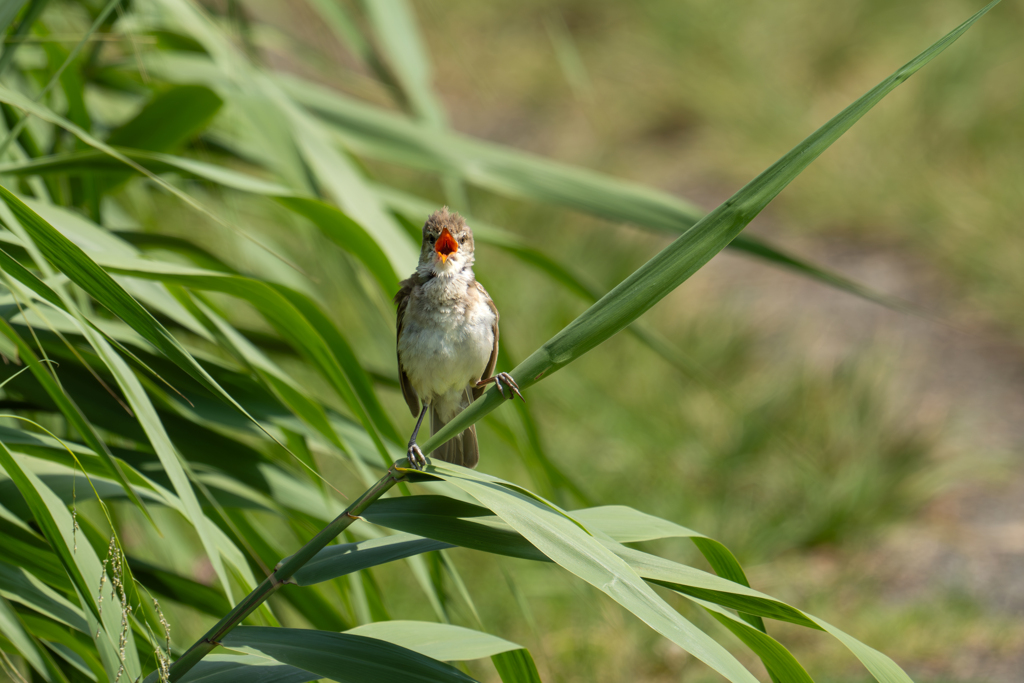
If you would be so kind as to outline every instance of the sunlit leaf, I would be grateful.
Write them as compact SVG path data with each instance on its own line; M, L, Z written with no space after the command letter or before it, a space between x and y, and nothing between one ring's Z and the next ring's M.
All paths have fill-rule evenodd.
M417 621L394 620L366 624L350 629L346 633L383 640L419 653L432 659L443 661L463 661L483 658L521 648L521 646L493 635L454 625Z

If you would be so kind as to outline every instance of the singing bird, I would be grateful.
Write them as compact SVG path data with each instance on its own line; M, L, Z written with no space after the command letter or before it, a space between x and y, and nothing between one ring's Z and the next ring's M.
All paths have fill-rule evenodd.
M505 387L524 400L513 378L505 372L494 374L498 354L499 316L495 305L483 287L477 282L472 268L475 258L472 231L461 216L445 207L430 216L423 227L421 254L416 271L401 283L395 299L397 306L397 350L400 384L410 410L418 419L407 448L408 461L414 466L425 467L426 459L416 442L418 432L428 409L431 415L431 434L435 433L482 394L487 384L494 382L504 398ZM473 468L478 464L479 453L475 426L470 426L434 451L433 455L443 461Z

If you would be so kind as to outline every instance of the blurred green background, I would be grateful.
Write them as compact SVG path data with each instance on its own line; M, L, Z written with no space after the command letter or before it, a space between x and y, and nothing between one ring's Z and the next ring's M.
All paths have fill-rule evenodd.
M748 229L878 289L914 301L943 323L893 313L736 255L722 255L646 317L705 369L713 381L707 387L673 370L630 337L621 335L530 394L547 449L599 500L633 505L718 537L753 565L753 585L792 597L892 655L918 681L1017 681L1024 670L1024 292L1024 73L1024 5L1010 3L883 103L792 184ZM669 190L710 210L850 100L979 5L968 2L796 2L782 3L685 1L488 3L416 2L436 69L436 84L455 129ZM564 680L695 680L701 669L604 604L583 615L578 603L551 600L567 588L547 584L518 581L548 635L539 647L554 672L578 671ZM610 288L669 240L559 210L530 207L473 193L472 214L519 232ZM503 342L520 358L575 316L583 307L493 251L482 251L478 270L503 312ZM830 643L810 638L794 651L811 673L841 670L845 655ZM516 460L496 436L484 429L485 469L516 479ZM324 35L304 21L286 29L309 41ZM514 632L521 619L498 612L493 616ZM477 585L501 579L482 566ZM867 680L850 661L847 680Z
M539 424L538 443L596 502L632 506L716 537L737 553L756 587L805 607L893 657L920 683L1019 682L1024 660L1024 234L1024 4L1005 2L946 53L880 104L789 187L748 229L754 234L919 307L925 315L894 312L742 256L723 254L645 316L647 322L682 348L699 372L683 375L629 335L620 335L526 395ZM431 0L413 2L434 65L436 89L455 130L667 190L709 211L836 112L981 6L964 0L758 3L697 0L472 2ZM453 551L488 630L529 646L546 681L700 681L715 675L600 596L543 567ZM470 189L464 207L445 194L439 179L366 159L368 173L518 234L608 290L668 243L670 237ZM274 0L228 0L207 6L237 20L236 33L256 59L382 105L394 106L393 94L363 70L306 3ZM501 340L511 363L517 363L581 312L587 304L496 248L479 247L477 273L502 311ZM270 200L241 200L219 197L235 221L303 266L336 311L360 311L350 293L358 276L325 255L325 239L297 226ZM236 267L255 270L268 256L201 220L171 197L139 194L133 212L144 229L186 235ZM773 629L818 680L861 681L869 677L838 644L782 625ZM494 419L480 428L482 470L530 485L520 454L526 436ZM345 330L367 367L393 378L394 349L376 343L390 333L377 314ZM430 617L426 603L418 616L394 566L380 572L407 618ZM54 2L46 14L54 34L82 29L73 6ZM413 426L397 387L379 392L402 431ZM660 554L699 562L676 540L655 545ZM720 632L711 620L675 599L671 602L708 630Z
M934 319L891 312L740 256L722 255L646 316L706 371L709 383L681 375L629 336L621 335L529 394L545 447L598 500L632 505L718 537L752 566L753 584L797 600L891 654L919 681L1017 681L1024 666L1024 237L1019 218L1024 212L1024 6L1010 2L879 106L797 180L747 229L875 288L914 302ZM495 3L422 1L414 3L435 67L435 82L454 129L665 189L710 210L847 103L979 5L962 1L780 3L647 0ZM537 647L554 680L694 680L702 670L593 594L589 613L539 569L535 580L516 579L545 636ZM511 229L609 289L668 242L668 238L557 209L540 208L471 191L471 215ZM502 343L519 360L577 315L584 305L494 249L480 248L478 272L502 311ZM266 1L246 5L282 32L266 39L266 59L383 104L389 96L368 80L332 78L330 63L349 58L309 9ZM495 565L466 572L489 620L527 640ZM518 481L528 476L500 433L482 430L483 469ZM839 646L811 639L794 650L811 672L841 670ZM439 186L409 175L407 187L445 200ZM294 57L299 44L321 58L318 70ZM397 168L371 164L371 170L395 179ZM865 679L850 661L849 680Z

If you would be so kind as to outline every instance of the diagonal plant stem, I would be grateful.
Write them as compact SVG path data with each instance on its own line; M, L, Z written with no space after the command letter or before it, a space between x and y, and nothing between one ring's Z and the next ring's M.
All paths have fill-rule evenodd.
M322 549L355 521L364 510L400 481L404 479L405 470L396 464L380 479L295 554L281 561L270 575L200 639L172 664L169 670L169 681L177 681L216 647L227 633L237 626L271 596ZM151 676L147 681L156 679Z

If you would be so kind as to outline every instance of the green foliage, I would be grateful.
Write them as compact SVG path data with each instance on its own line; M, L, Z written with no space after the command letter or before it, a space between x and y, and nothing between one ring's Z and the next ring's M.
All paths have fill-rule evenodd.
M479 244L494 247L592 305L513 370L522 388L538 383L626 328L664 360L702 382L707 372L637 319L728 245L868 299L890 300L739 233L771 200L874 105L963 34L994 2L861 97L708 215L670 195L452 132L431 83L429 62L410 7L401 0L366 3L365 23L326 0L310 3L407 113L399 113L260 65L237 42L252 37L244 13L215 17L188 0L141 0L112 14L118 2L45 4L36 0L0 9L0 24L15 38L34 30L44 47L9 43L0 57L5 128L0 167L2 385L0 547L0 647L5 675L50 681L109 680L285 681L472 680L485 669L447 664L489 658L503 682L540 680L531 650L488 633L449 549L557 564L731 681L758 680L722 634L732 633L778 682L813 680L787 648L766 631L765 618L831 634L881 683L910 680L892 660L814 616L752 588L733 552L705 535L628 507L590 505L583 478L546 452L532 404L487 418L496 433L515 445L540 493L496 477L440 464L419 475L391 465L404 456L402 431L393 422L393 312L389 297L416 260L416 226L437 203L399 189L405 171L437 177L454 207L468 212L467 187L542 205L553 205L680 236L607 294L531 239L475 220ZM820 466L849 489L823 493L811 527L788 532L789 545L824 543L859 525L864 507L885 519L887 498L920 463L915 442L852 472L858 451ZM799 429L800 397L765 407L759 423L716 456L703 474L712 498L739 481L768 435ZM714 573L624 545L668 538L689 538ZM425 452L504 403L491 391L423 445ZM691 601L725 629L708 630L668 602L669 595ZM798 512L754 500L769 527L785 526ZM873 468L895 468L892 488L872 492ZM381 181L361 164L383 162L407 168ZM82 36L70 51L47 39L59 27ZM213 641L190 643L236 604ZM416 598L393 599L396 565ZM360 499L382 470L404 476L395 494L389 474ZM353 515L342 515L344 495L354 498ZM435 623L411 619L428 606Z

